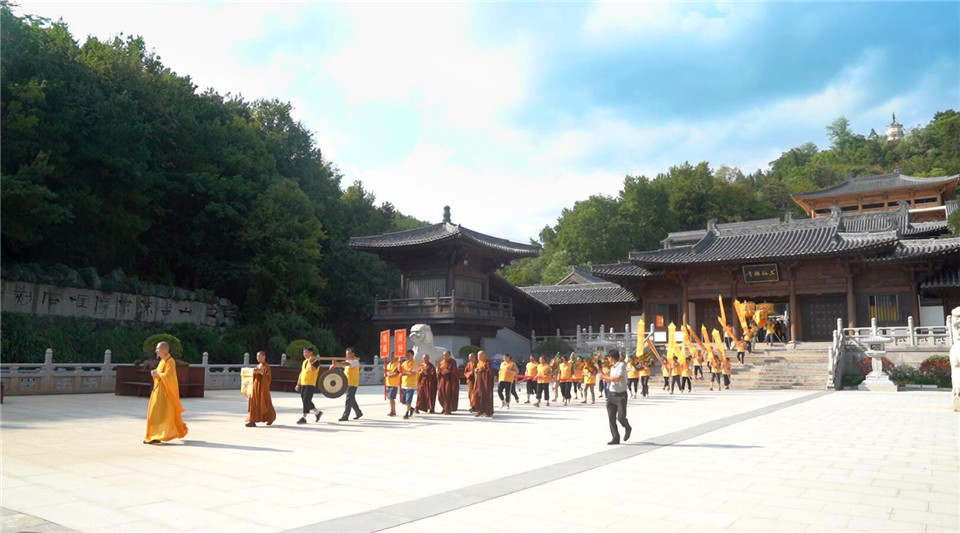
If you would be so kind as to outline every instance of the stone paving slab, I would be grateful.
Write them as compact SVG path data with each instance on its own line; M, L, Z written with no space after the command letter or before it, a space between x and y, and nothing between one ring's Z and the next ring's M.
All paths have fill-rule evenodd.
M957 529L958 490L958 422L945 392L875 393L844 392L810 397L810 391L696 391L691 395L666 395L655 389L653 398L630 401L630 417L635 428L631 441L651 449L637 455L631 445L611 448L603 404L542 407L519 405L486 421L461 413L453 416L423 415L408 421L386 417L381 388L363 386L358 396L365 418L339 424L342 400L320 399L325 415L319 424L295 425L300 399L294 394L275 393L274 400L281 418L271 427L244 428L245 401L236 391L208 391L206 399L184 399L189 434L184 441L160 446L142 445L146 399L104 395L9 397L0 412L0 500L3 532L17 530L9 516L31 516L48 526L90 531L237 531L320 530L324 522L351 516L356 530L377 530L390 517L397 531L534 530L582 531L689 530L815 530L904 528L910 530ZM550 472L572 462L592 465L590 469L558 475L530 488L510 476L528 472ZM427 517L409 502L433 499L434 512ZM699 426L702 434L677 441L677 435ZM765 408L770 411L741 421L736 417ZM601 495L612 495L601 509Z

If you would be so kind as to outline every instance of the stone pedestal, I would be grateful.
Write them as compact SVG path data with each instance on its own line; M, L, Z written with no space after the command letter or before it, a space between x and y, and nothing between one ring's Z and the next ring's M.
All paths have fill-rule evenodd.
M895 392L898 390L896 385L890 380L888 375L882 369L882 360L886 352L884 345L892 339L889 339L875 335L863 340L869 346L865 353L872 358L872 371L867 375L862 383L858 386L858 390L864 391L885 392Z
M865 391L895 392L898 390L896 384L893 383L886 374L881 371L878 376L873 372L867 375L863 382L858 386L858 390Z
M953 399L953 408L955 412L960 412L960 396L954 396Z

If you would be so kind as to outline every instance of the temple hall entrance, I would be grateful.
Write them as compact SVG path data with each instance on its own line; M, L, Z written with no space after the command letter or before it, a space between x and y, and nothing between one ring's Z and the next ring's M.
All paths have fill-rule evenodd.
M847 312L845 294L823 294L821 295L810 295L801 297L800 301L802 333L802 341L815 342L832 341L832 332L836 329L837 319L841 318L846 325L847 321Z

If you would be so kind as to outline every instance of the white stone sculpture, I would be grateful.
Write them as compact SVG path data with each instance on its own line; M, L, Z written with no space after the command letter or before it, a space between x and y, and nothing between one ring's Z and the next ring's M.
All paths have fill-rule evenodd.
M952 346L949 353L949 357L951 369L952 393L955 411L960 411L960 307L957 307L952 310L951 330L952 342Z
M413 348L415 360L420 361L423 355L429 355L432 361L439 361L443 352L449 348L437 347L434 343L434 339L431 327L425 324L417 324L412 326L408 335L408 340L413 343Z

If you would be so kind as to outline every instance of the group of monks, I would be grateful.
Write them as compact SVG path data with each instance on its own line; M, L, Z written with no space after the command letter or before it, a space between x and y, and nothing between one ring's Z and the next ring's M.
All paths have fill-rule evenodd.
M492 417L494 413L494 385L499 381L498 393L502 407L510 408L512 396L518 403L517 382L526 382L526 405L536 396L535 408L543 401L550 406L552 388L553 401L569 405L571 401L582 398L581 404L596 403L598 381L601 398L606 390L606 382L598 379L598 375L609 373L609 363L605 357L556 356L551 359L531 355L522 373L508 353L497 371L485 352L472 353L461 370L449 351L445 351L436 367L425 354L418 363L412 351L407 351L402 361L392 355L385 366L385 394L390 404L389 416L397 416L396 400L398 396L406 409L405 420L419 413L436 413L438 403L441 415L449 415L459 410L460 378L465 378L470 408L475 417ZM655 361L659 361L664 382L662 390L692 392L693 380L704 380L703 365L707 365L711 373L710 390L730 389L731 365L715 331L718 346L715 355L713 347L705 350L699 341L675 346L670 342L666 358L662 358L651 341L647 340L648 351L642 345L627 363L628 390L632 398L649 396L649 380ZM148 408L147 429L144 443L153 444L184 437L188 428L183 422L175 364L166 342L160 342L155 349L160 363L152 372L154 384ZM277 416L270 394L271 372L265 352L257 352L258 365L253 370L253 383L248 402L247 426L252 427L259 423L272 424ZM303 404L302 416L296 423L304 424L309 413L319 422L322 413L312 402L320 366L312 348L304 349L304 359L297 385ZM355 399L359 371L353 350L347 350L347 359L342 363L333 363L347 370L349 389L344 415L338 420L345 421L352 407L359 419L362 415Z

